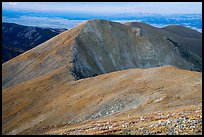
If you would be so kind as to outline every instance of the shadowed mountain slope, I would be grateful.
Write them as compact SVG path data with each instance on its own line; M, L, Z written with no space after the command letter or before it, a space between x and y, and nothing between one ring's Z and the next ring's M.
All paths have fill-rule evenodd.
M3 63L25 52L26 51L31 49L35 47L49 39L53 37L66 30L67 29L59 29L43 28L27 26L20 25L13 23L4 23L3 21L2 26L2 63Z
M198 39L202 39L202 33L201 33L197 31L180 25L171 25L161 28L172 33L179 35L183 37L193 38Z
M195 56L199 56L199 58L202 58L202 35L201 33L189 28L183 27L185 26L174 25L170 25L161 29L159 28L154 27L142 22L129 22L124 24L133 28L139 28L147 35L152 35L154 34L158 36L163 37L180 49L181 52L185 52L184 55L186 52L186 50ZM145 33L145 32L149 32L150 34Z
M94 19L83 23L54 37L34 48L2 64L2 134L59 134L63 133L68 134L89 134L100 133L107 134L116 133L129 134L129 128L131 128L132 134L139 134L140 128L146 135L146 126L150 127L151 134L160 134L165 130L172 135L171 126L167 129L151 130L152 125L149 126L150 122L159 122L161 126L161 115L160 111L167 113L173 112L174 117L170 119L172 124L178 121L181 116L180 114L189 116L190 124L197 116L197 125L190 126L186 123L188 134L201 134L202 116L200 118L202 98L202 71L202 59L196 47L200 47L201 45L190 47L186 45L195 40L199 43L201 39L190 38L181 36L165 30L156 28L144 23L128 23L124 24L103 20ZM130 127L130 123L135 122L134 120L145 121L142 116L149 117L144 124L136 122L136 127ZM121 126L116 130L111 130L117 125ZM159 117L151 115L154 113L159 113ZM191 113L188 115L186 109ZM101 121L103 123L95 125ZM115 124L110 126L110 122Z
M2 68L2 84L3 88L23 82L44 75L46 75L64 66L68 66L67 72L74 79L79 79L98 75L110 72L132 68L148 68L167 65L173 65L180 68L196 71L202 71L202 58L195 54L189 49L184 47L186 45L180 46L182 42L174 40L178 38L174 35L172 35L168 32L162 31L144 23L137 23L140 27L134 27L115 22L104 20L90 20L60 34L36 47L3 64Z

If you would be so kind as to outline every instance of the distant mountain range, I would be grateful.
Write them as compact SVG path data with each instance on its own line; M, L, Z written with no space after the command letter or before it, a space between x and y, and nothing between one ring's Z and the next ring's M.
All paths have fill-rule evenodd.
M32 12L14 11L10 11L4 10L2 13L2 21L5 22L9 22L26 25L29 26L48 27L53 28L65 28L69 29L83 22L84 21L92 19L102 19L121 22L125 21L129 22L132 21L141 21L157 27L159 26L163 27L166 25L175 24L180 25L194 29L199 30L197 31L202 32L202 14L160 14L138 13L123 13L119 14L119 13L115 14L105 13L101 14L91 13L82 13L60 12L47 12L45 11L43 15L41 12Z
M2 23L2 63L3 63L19 55L24 52L33 48L40 44L57 35L66 30L67 29L61 29L43 28L35 27L19 25L14 23Z

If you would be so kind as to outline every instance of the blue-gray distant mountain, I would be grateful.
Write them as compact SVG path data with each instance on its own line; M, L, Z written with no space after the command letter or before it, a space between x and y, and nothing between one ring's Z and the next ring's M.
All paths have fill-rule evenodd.
M12 23L2 23L2 63L3 63L15 57L24 52L33 48L51 38L66 30L67 29L61 29L43 28L27 26L20 25Z

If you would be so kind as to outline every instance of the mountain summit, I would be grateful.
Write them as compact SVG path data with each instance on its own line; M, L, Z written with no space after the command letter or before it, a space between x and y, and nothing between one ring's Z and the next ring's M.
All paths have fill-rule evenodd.
M105 20L100 20L95 19L83 23L54 37L34 48L2 64L2 134L102 134L202 134L202 72L196 72L202 70L202 55L198 50L203 47L199 44L203 39L190 37L190 35L181 35L168 30L156 28L141 22L132 22L123 24Z
M177 35L163 30L163 29L156 28L144 23L136 22L124 24L105 20L94 19L85 22L52 38L36 47L20 55L7 62L2 65L2 80L3 80L2 84L3 88L23 82L44 75L46 75L54 71L66 66L66 67L71 79L78 79L90 77L106 73L132 68L148 68L169 65L173 65L179 68L197 71L202 71L202 66L201 57L192 50L194 45L190 48L186 47L182 41L175 40ZM194 47L201 47L201 45L197 45ZM185 39L184 37L180 36L178 37Z

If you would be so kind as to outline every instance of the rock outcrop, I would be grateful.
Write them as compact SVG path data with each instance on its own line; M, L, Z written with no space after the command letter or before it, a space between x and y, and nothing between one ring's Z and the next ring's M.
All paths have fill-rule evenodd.
M177 35L167 32L144 23L133 23L125 24L103 20L94 19L94 20L87 21L75 27L60 34L36 47L26 52L7 62L2 65L2 80L3 80L2 84L3 88L24 82L40 76L49 74L53 71L65 66L68 67L67 71L73 79L78 79L90 77L106 73L133 68L146 68L157 67L167 65L173 65L179 68L196 71L202 71L202 60L200 56L195 53L190 49L185 47L185 43L179 42L175 40Z
M183 41L189 41L193 40L165 30L156 28L144 23L128 23L124 24L103 20L90 20L83 23L54 37L34 48L2 64L2 134L110 134L164 134L180 134L180 129L186 129L181 133L194 134L201 134L202 130L201 104L202 102L202 72L196 72L202 70L201 56L193 47L189 48ZM185 123L175 124L181 116L186 118ZM174 131L178 130L178 133L172 131L172 126L177 126ZM193 122L198 124L196 125L191 123ZM196 47L202 46L198 44ZM189 116L188 120L185 116Z

